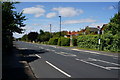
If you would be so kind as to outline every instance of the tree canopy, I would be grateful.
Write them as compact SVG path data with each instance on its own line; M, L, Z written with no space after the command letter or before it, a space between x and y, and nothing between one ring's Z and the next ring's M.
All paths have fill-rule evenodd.
M23 22L26 20L25 15L24 17L22 12L18 12L14 9L16 9L14 5L15 4L19 2L2 2L2 34L3 38L2 36L3 45L3 49L10 49L12 46L13 33L15 32L18 33L23 33L24 29L21 28L25 26L25 24Z

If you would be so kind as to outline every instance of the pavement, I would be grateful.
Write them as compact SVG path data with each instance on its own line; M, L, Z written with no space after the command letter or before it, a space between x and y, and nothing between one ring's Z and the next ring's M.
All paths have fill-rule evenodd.
M103 80L103 78L111 80L118 80L120 67L119 62L120 60L117 53L113 54L115 53L104 52L98 51L85 50L77 49L73 47L73 48L62 47L50 45L43 45L34 43L30 43L26 42L25 42L18 41L14 42L16 47L19 49L20 53L19 55L23 55L24 57L21 58L22 61L26 61L30 66L36 78L61 78L59 79L65 78L69 79L70 78L95 78L91 80L100 80L97 78L102 78L102 80ZM84 79L87 80L89 79Z
M12 51L11 52L7 52L7 54L4 54L2 57L2 80L36 80L36 78L33 73L29 65L26 61L22 61L20 60L20 56L17 54L19 54L19 50L14 47Z

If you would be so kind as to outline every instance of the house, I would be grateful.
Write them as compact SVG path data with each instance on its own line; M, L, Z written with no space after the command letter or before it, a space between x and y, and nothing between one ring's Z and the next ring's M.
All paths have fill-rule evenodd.
M65 37L70 38L71 34L73 36L78 36L80 31L70 31L66 33L68 34L63 37Z
M91 27L87 26L84 31L84 34L98 34L98 30L100 29L93 27Z
M106 29L107 24L103 24L103 25L100 31L101 34L104 34L104 30Z

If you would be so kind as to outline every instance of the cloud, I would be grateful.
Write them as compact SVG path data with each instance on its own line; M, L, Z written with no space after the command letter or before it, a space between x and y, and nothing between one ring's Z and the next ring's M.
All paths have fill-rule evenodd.
M101 27L104 26L102 25L107 23L105 23L94 23L90 24L90 26L95 27L99 26Z
M23 13L28 14L32 14L36 17L40 17L40 16L44 15L45 11L46 12L43 8L43 6L39 5L38 5L35 7L24 8L23 10Z
M54 11L58 11L59 15L63 16L64 17L71 17L79 15L83 13L83 10L81 9L76 9L72 7L57 7L59 8L55 8L51 9Z
M54 12L50 12L52 13L49 13L45 16L48 18L52 18L56 16L57 14Z
M113 6L109 6L108 8L109 10L113 10L115 8Z
M31 25L35 26L41 26L41 24L40 24L39 24L36 23Z
M89 19L85 19L75 20L67 20L61 23L64 24L72 24L83 23L96 22L96 20L91 19L87 18Z

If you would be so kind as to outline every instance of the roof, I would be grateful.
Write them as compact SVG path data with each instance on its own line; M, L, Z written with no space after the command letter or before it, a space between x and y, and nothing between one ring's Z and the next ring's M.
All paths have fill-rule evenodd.
M98 31L98 28L92 27L88 27L88 25L85 29L85 30L89 29L91 31Z

